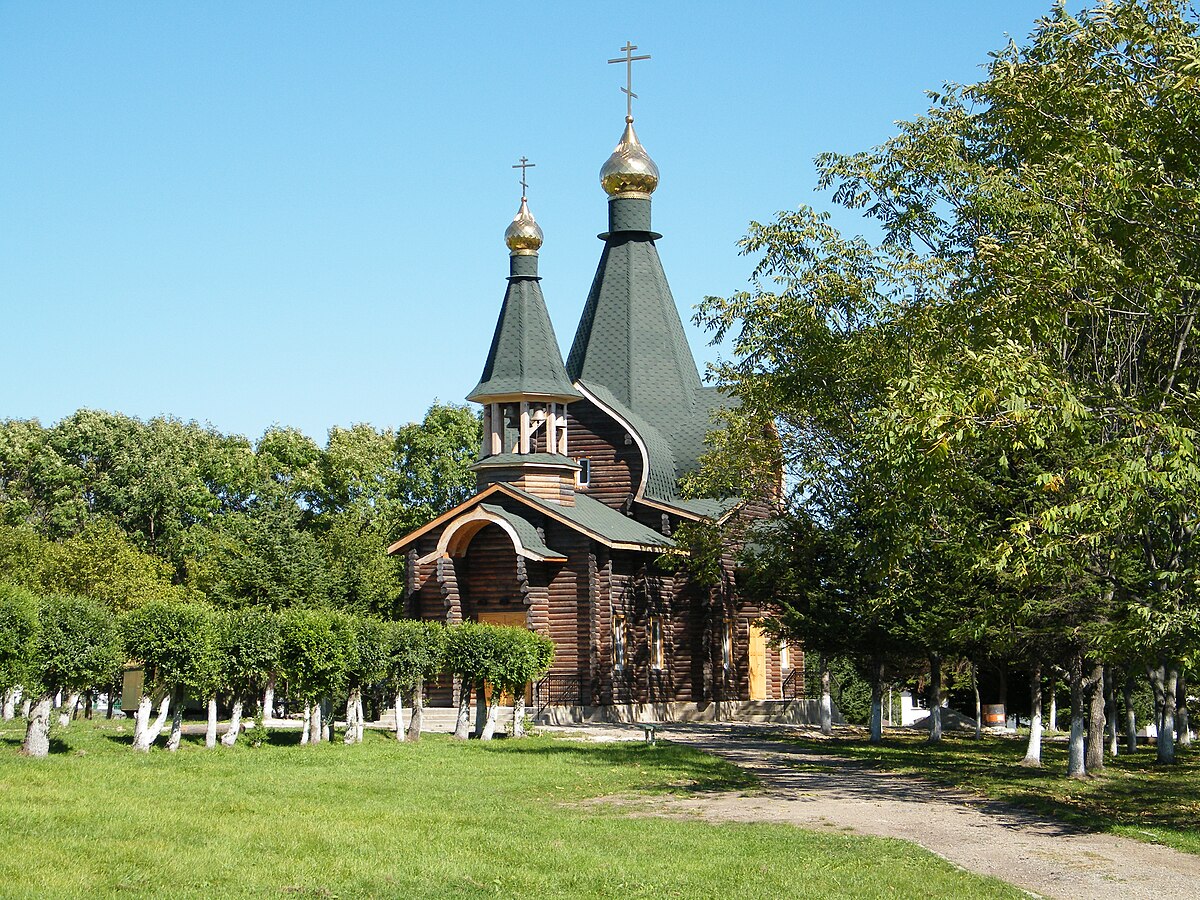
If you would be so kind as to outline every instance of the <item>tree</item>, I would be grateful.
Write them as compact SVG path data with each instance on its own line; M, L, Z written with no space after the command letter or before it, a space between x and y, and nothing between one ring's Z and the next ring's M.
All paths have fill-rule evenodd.
M281 640L279 616L266 608L249 607L226 612L221 622L218 645L220 665L220 683L223 689L229 691L232 699L231 723L222 739L223 746L233 746L239 737L244 700L248 695L263 688L280 664ZM261 712L263 724L271 712L265 708Z
M345 675L347 693L345 744L359 743L363 740L364 720L362 693L364 688L384 679L387 673L390 650L388 643L390 634L386 624L377 618L348 616L348 648Z
M496 700L500 694L509 693L514 701L512 737L522 737L525 733L525 694L528 684L544 677L552 665L554 656L554 643L548 638L523 628L503 626L498 628L494 635L498 645L493 669L489 678L493 686L493 702L489 710L487 726L481 736L486 739L494 732Z
M201 604L174 604L152 601L122 616L121 631L126 657L142 666L142 686L135 721L133 749L147 753L160 734L169 710L173 707L175 711L167 746L169 750L176 750L179 745L183 699L189 688L199 688L202 692L212 677L216 644L210 624L210 610ZM159 712L154 722L149 721L155 699L159 702Z
M405 693L411 693L413 709L407 733L408 740L415 741L420 740L423 717L424 695L424 682L443 671L448 632L441 623L434 621L399 620L388 624L384 643L388 650L385 669L385 678L394 700L396 721L395 736L398 742L406 739L403 721L403 701Z
M459 678L459 705L454 737L459 740L467 740L470 732L470 702L473 689L482 693L485 679L496 670L496 643L493 638L495 626L473 622L465 622L449 628L445 656L445 664L448 672Z
M38 605L38 624L29 665L25 668L26 688L34 700L21 753L35 757L45 757L49 751L49 716L55 694L84 691L108 682L121 664L120 645L111 614L99 604L86 598L61 595L43 598Z
M38 608L36 596L30 591L6 582L0 582L0 693L3 697L3 717L5 721L13 719L16 695L27 683L36 643L38 624Z
M323 739L321 701L335 693L344 682L349 647L344 623L334 612L318 609L293 609L282 613L280 621L280 669L287 681L291 695L302 702L305 710L302 743L319 742Z

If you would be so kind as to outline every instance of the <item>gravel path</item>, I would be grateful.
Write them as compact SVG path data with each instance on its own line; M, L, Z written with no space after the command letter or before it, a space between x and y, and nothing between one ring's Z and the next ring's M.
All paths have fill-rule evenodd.
M772 741L763 727L739 725L660 725L661 738L697 747L722 757L757 775L763 789L749 796L727 793L653 800L653 814L692 815L719 821L771 822L910 840L970 871L999 878L1042 897L1106 900L1200 898L1200 857L1118 836L1089 832L1030 812L907 776L873 769L854 761ZM553 729L599 740L640 739L642 730L618 725Z

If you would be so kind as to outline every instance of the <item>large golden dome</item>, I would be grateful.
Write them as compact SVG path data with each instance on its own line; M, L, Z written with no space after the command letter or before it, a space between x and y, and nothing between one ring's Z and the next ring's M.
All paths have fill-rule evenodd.
M641 145L634 130L632 117L627 116L625 129L620 141L600 171L601 186L609 196L626 195L642 195L647 197L657 188L659 180L659 169Z
M529 254L536 253L543 243L544 238L542 230L529 210L526 200L523 196L519 210L505 232L505 243L513 254Z

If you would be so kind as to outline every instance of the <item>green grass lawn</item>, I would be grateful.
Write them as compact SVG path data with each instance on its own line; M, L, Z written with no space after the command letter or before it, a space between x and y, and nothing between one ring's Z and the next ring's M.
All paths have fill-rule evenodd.
M55 734L52 756L39 762L18 757L19 722L0 726L0 897L142 896L433 897L494 896L645 897L1017 897L1016 889L964 873L919 848L895 841L808 832L791 826L728 824L629 816L611 804L586 804L588 798L631 792L746 789L745 774L716 758L670 744L582 744L547 738L462 744L434 735L415 745L399 745L381 733L368 733L364 745L298 747L296 733L278 734L267 747L207 750L192 738L174 755L157 749L146 757L131 751L129 723L78 722Z
M1179 763L1173 767L1156 764L1154 747L1141 747L1137 753L1107 760L1104 774L1083 780L1066 779L1066 742L1052 741L1043 743L1043 769L1029 769L1018 764L1025 754L1026 740L986 736L977 742L970 734L948 733L941 744L928 745L925 735L888 732L883 746L871 746L864 737L825 740L800 738L797 743L812 749L863 760L894 771L920 775L937 782L963 787L992 798L1011 802L1090 829L1120 834L1200 854L1200 753L1179 751Z

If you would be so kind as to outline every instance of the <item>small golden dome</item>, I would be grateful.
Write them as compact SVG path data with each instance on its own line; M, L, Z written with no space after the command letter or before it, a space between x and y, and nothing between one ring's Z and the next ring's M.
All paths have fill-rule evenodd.
M658 186L659 178L658 168L639 142L633 127L633 118L627 115L625 130L619 143L600 171L600 181L605 192L611 196L626 194L640 194L648 197Z
M519 210L512 222L505 231L505 243L513 254L529 254L536 253L543 243L544 238L542 230L529 210L526 200L523 196Z

